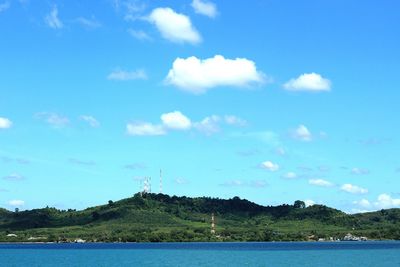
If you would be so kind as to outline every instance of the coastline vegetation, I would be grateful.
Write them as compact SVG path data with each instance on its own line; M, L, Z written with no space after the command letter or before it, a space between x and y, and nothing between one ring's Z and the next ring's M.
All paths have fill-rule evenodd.
M363 236L375 240L383 240L387 239L400 240L400 209L391 209L359 214L347 214L341 211L322 205L314 205L306 208L303 201L297 201L291 205L285 204L277 206L262 206L238 197L226 200L222 199L205 197L195 198L171 196L163 194L143 194L137 193L132 197L79 211L73 210L60 210L49 207L38 209L12 212L4 209L0 209L0 242L73 242L77 240L84 240L88 242L181 242L222 241L301 241L334 240L342 239L346 234L350 233L356 236ZM211 233L211 213L215 214L216 222L215 234Z

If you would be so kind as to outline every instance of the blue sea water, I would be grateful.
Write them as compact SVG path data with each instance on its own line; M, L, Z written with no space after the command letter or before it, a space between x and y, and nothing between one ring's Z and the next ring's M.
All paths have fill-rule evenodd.
M400 266L400 242L296 242L248 243L116 243L56 244L0 244L0 266L26 266L30 267L37 266L94 266L98 267L105 266L231 266L300 266L304 267L327 266Z

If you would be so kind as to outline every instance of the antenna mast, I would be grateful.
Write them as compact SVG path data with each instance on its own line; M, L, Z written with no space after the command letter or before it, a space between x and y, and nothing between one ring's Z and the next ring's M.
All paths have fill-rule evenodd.
M162 194L162 188L163 190L162 183L162 171L160 168L160 188L159 193Z
M215 220L214 213L212 213L211 218L211 234L215 234Z

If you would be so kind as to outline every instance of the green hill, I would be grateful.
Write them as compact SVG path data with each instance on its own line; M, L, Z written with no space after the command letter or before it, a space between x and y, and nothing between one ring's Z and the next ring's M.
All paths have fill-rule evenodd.
M58 210L54 208L47 208L16 212L0 209L0 241L7 242L36 241L73 241L80 238L89 241L97 241L112 242L116 241L143 242L186 241L282 241L330 239L339 239L348 233L373 239L400 239L400 209L393 209L361 214L349 215L338 210L321 205L315 205L306 208L302 201L297 201L292 205L269 206L265 207L237 197L227 200L207 197L195 198L171 196L163 194L135 194L133 197L79 211L73 210ZM216 231L215 235L211 233L211 213L215 213ZM6 236L13 233L18 236Z

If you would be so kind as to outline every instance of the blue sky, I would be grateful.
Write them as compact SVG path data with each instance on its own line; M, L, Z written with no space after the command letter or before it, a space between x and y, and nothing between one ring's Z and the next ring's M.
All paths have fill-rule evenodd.
M395 1L316 1L209 1L201 0L173 1L105 0L95 2L67 1L1 0L0 9L0 207L27 209L48 206L79 209L131 196L138 191L141 178L151 175L153 192L159 192L159 169L163 170L163 192L173 195L228 197L239 196L264 205L291 203L298 199L304 200L309 204L318 203L353 212L400 207L399 110L400 95L398 91L400 63L400 4Z

